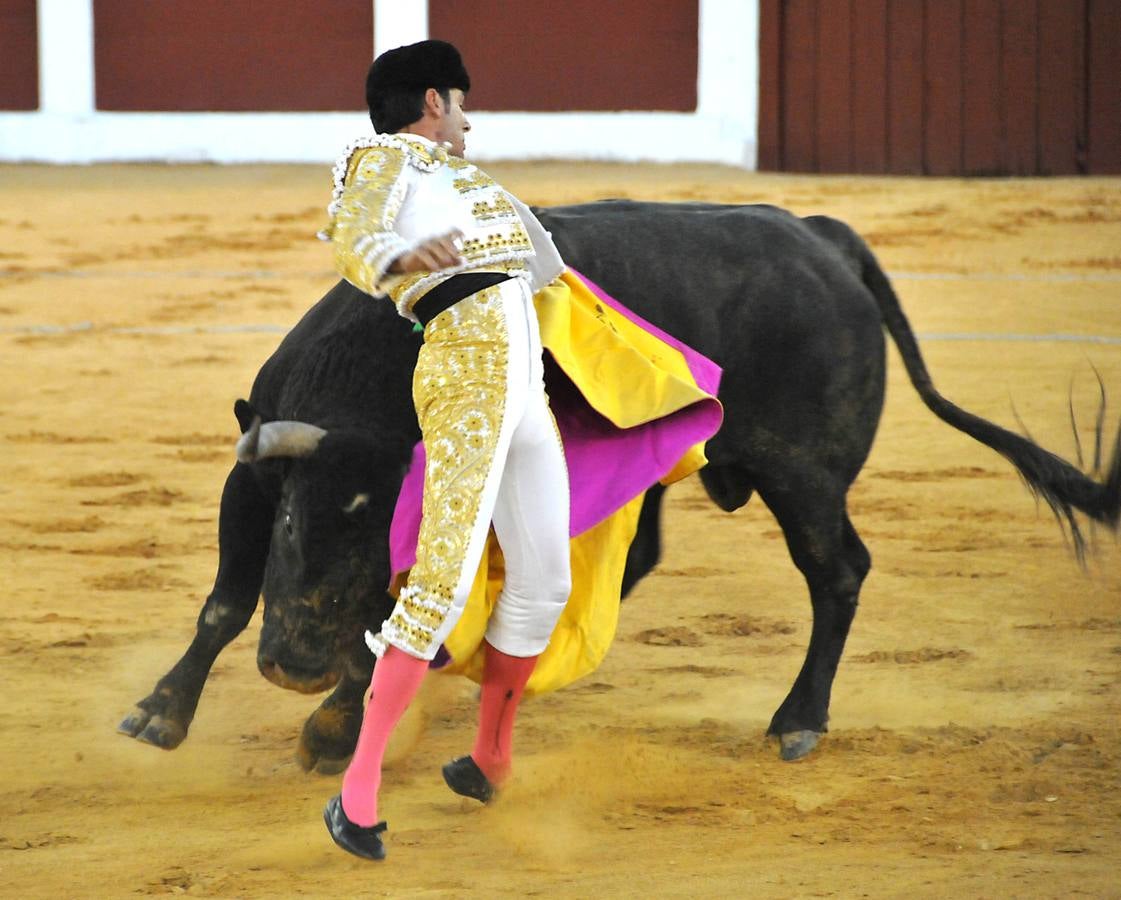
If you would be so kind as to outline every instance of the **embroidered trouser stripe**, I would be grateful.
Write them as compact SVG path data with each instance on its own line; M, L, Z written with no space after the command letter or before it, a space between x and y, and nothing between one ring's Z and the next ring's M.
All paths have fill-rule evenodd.
M428 323L413 383L414 401L425 445L427 461L417 559L394 610L372 643L376 653L389 643L417 657L431 659L454 626L466 602L492 520L506 560L506 586L500 595L486 638L497 648L513 656L531 656L543 651L570 590L568 531L569 498L565 463L544 392L540 339L529 289L524 279L516 278L467 297Z

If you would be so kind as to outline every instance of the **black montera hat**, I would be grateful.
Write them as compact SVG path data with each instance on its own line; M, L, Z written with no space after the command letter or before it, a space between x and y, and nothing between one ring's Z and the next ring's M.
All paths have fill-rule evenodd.
M435 88L440 90L456 88L466 92L470 89L470 79L457 49L450 43L438 40L427 40L386 51L375 59L369 70L366 85L367 102L372 105L375 98L384 91L398 88L415 89Z

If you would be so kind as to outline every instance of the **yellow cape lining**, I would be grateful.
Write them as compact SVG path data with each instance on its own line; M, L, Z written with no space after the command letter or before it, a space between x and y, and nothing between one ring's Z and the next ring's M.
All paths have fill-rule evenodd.
M656 420L697 402L713 398L697 386L680 351L647 332L601 301L575 276L567 272L535 295L543 344L592 407L622 429ZM573 586L570 599L527 685L527 694L556 690L595 670L605 656L617 629L621 586L627 552L635 533L644 495L639 495L611 516L570 541ZM503 583L503 557L492 530L463 615L444 644L453 661L443 671L463 674L480 683L483 671L483 643L486 626ZM692 474L706 464L702 443L692 446L662 481L668 484Z

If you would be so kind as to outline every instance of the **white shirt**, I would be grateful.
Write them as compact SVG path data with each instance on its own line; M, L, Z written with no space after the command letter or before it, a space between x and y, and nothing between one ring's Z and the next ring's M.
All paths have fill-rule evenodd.
M333 220L320 236L334 241L337 268L348 281L370 295L389 294L403 317L416 321L411 311L414 303L432 288L453 275L465 271L499 271L530 280L534 292L560 274L565 267L549 235L528 208L472 163L450 154L434 142L417 134L392 134L364 138L351 144L334 167L335 191L328 211ZM388 274L392 261L430 239L455 229L461 231L461 265L436 272Z

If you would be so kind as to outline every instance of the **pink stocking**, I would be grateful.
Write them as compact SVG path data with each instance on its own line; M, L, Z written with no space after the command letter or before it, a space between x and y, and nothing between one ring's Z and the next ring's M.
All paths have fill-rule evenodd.
M526 684L535 667L537 657L514 657L503 653L487 643L485 647L485 664L481 695L478 734L471 755L478 767L492 784L499 786L509 773L512 756L512 736L516 712Z
M355 752L343 779L342 806L347 819L358 826L367 827L377 824L377 796L380 785L382 760L391 733L417 692L428 668L428 662L410 655L391 645L381 659L376 663L371 683L371 695L366 708Z

